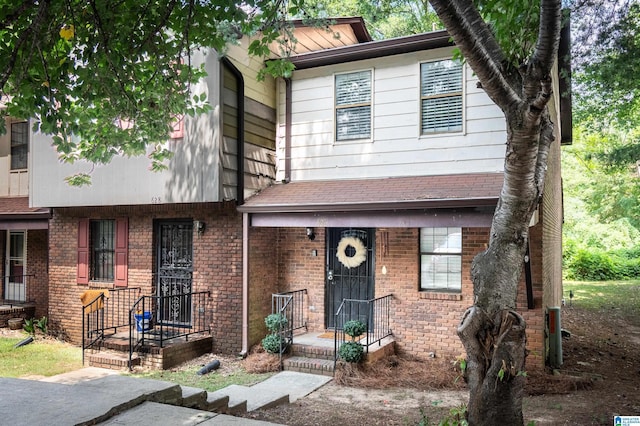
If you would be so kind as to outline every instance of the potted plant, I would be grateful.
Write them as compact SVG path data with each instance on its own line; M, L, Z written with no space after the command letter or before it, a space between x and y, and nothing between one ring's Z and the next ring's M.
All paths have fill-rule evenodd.
M12 318L8 320L8 325L11 330L18 330L22 328L24 320L23 318Z
M284 329L288 322L287 318L283 315L278 313L279 314L270 314L265 319L265 324L270 333L261 341L263 347L268 353L276 354L281 352L283 353L288 349L288 344L280 332Z
M356 341L356 337L360 336L366 332L366 325L364 322L356 320L350 320L344 324L343 329L346 335L350 336L351 340L342 343L338 351L338 356L347 362L354 363L358 363L362 361L364 357L364 350L362 345Z

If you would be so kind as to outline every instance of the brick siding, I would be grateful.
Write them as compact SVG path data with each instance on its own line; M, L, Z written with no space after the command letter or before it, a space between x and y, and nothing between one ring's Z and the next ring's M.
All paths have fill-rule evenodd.
M456 332L464 311L473 304L473 287L470 276L471 263L475 255L487 246L489 233L489 228L463 228L462 289L460 293L443 293L419 291L420 268L419 263L419 228L390 228L376 230L376 247L375 296L379 297L390 294L394 296L391 305L391 325L398 350L424 358L435 352L436 356L455 357L465 352ZM315 228L316 238L313 242L306 238L304 228L279 228L277 242L279 291L295 290L305 288L309 291L307 308L310 330L321 331L325 328L324 308L325 229ZM518 309L526 319L529 355L528 368L542 367L544 343L544 317L542 303L542 256L539 248L532 253L532 272L535 309L527 310L525 279L523 273L519 287ZM541 225L532 230L532 247L540 247ZM381 273L384 265L387 274ZM384 240L386 247L380 246Z
M249 235L249 277L249 322L248 339L250 347L258 343L266 336L267 332L264 320L271 312L271 295L279 292L278 285L279 281L278 277L277 248L277 228L250 228Z
M79 297L88 287L77 284L76 277L78 218L103 219L121 217L129 217L128 287L141 287L143 294L154 294L155 285L153 281L154 263L154 246L153 231L154 219L181 219L198 220L206 223L206 230L201 235L194 231L193 246L193 291L209 291L211 296L206 311L211 321L213 340L213 351L221 353L238 353L241 349L242 313L242 216L236 211L234 203L209 203L205 204L189 204L146 206L118 206L98 208L73 208L55 209L50 224L49 312L51 330L77 344L81 342L81 305ZM112 284L90 283L89 287L112 288Z

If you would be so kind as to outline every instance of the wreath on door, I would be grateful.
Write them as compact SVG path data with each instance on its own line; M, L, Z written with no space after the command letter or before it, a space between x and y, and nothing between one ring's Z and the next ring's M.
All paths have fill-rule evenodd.
M339 242L336 255L339 261L347 268L354 268L359 266L366 260L367 252L365 245L359 238L350 236L348 237L343 237ZM346 251L348 247L353 247L354 252L353 256L348 256Z

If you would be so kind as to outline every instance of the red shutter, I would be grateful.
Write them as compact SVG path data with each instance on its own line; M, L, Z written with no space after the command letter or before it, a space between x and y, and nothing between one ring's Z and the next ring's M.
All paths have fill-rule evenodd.
M117 287L126 287L128 279L128 218L117 218L116 221L115 253L115 268L114 285Z
M89 219L80 219L78 222L78 231L77 254L77 283L79 284L88 285L89 279Z

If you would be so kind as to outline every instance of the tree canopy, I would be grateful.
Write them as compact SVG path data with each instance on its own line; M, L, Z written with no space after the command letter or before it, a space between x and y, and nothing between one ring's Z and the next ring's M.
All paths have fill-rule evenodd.
M115 155L149 155L154 169L160 169L169 154L163 147L174 124L185 114L197 114L209 108L204 95L192 92L193 84L204 76L204 69L190 63L190 53L196 49L211 48L224 53L226 43L233 42L244 34L257 35L248 53L263 55L268 51L268 44L277 37L286 17L298 11L298 0L279 1L251 0L241 3L232 1L120 0L116 2L92 1L30 1L8 0L0 4L0 61L3 65L0 75L1 115L25 119L33 117L40 131L52 135L54 144L62 160L70 162L82 159L95 163L107 163ZM75 183L85 183L89 176L81 175L70 180Z
M373 38L378 39L384 39L426 32L444 28L437 16L427 1L409 0L379 0L371 1L349 0L305 0L305 10L308 15L315 18L330 18L340 16L359 16L363 18Z

